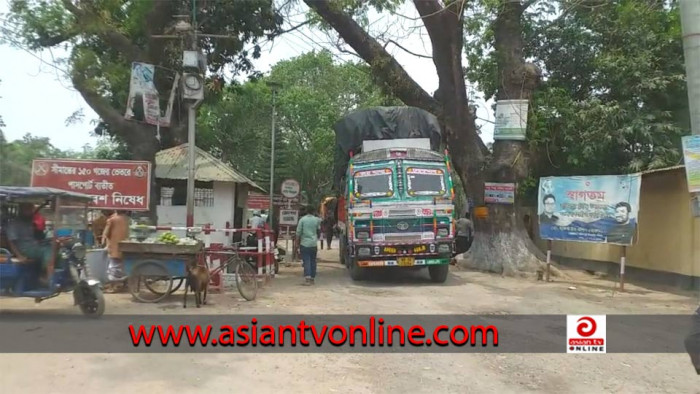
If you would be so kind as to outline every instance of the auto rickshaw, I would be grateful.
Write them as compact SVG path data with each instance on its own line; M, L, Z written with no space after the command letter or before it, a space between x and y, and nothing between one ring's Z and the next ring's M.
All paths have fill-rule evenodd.
M34 298L37 303L72 291L74 302L86 316L96 318L102 315L105 309L105 302L100 282L87 277L85 261L86 248L80 240L81 235L87 227L88 204L93 200L89 195L43 187L22 187L0 186L0 296ZM42 267L34 260L21 261L11 253L12 246L8 232L15 221L19 220L20 208L34 207L34 218L41 217L46 218L44 229L34 229L35 239L41 249L45 248L48 259L48 267L45 273ZM39 281L40 277L44 277L45 281ZM25 221L24 230L28 228Z

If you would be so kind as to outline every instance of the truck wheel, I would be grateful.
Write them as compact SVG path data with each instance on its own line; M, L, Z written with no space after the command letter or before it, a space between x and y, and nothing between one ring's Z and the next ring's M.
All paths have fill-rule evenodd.
M350 257L349 260L349 270L352 280L357 281L361 281L365 279L366 277L366 268L363 268L358 266L355 258Z
M439 265L432 265L428 267L431 281L437 283L445 283L449 270L449 264L441 264Z

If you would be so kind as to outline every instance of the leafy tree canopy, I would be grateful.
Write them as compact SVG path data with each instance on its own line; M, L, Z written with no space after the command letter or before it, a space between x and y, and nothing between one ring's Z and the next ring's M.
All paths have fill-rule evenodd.
M380 105L397 105L398 101L381 93L373 84L367 66L351 63L339 64L334 62L332 54L327 51L307 53L293 59L283 61L274 66L268 76L230 88L224 93L221 101L201 109L199 141L208 149L267 188L269 184L272 102L272 91L266 82L274 82L280 84L276 99L276 189L283 178L292 177L300 181L302 188L308 192L311 203L316 203L325 194L331 191L335 139L332 126L341 117L358 108Z
M531 175L588 175L626 173L678 164L680 157L680 136L689 133L688 108L678 3L652 0L562 1L553 2L538 1L523 15L527 54L543 71L544 80L535 95L530 117L528 134L537 162ZM469 38L466 47L470 67L467 74L469 79L478 83L486 99L493 96L497 88L494 64L499 54L492 49L491 1L483 0L475 5L475 17L467 24Z

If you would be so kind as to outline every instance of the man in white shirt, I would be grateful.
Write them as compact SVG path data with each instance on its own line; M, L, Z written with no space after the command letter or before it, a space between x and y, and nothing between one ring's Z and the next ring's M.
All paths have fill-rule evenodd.
M263 228L265 224L265 220L261 217L261 213L258 211L253 211L253 216L250 220L250 227L255 229L258 228Z

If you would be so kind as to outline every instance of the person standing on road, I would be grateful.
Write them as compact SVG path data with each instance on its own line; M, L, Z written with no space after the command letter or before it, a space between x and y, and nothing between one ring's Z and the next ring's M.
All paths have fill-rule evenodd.
M117 211L108 218L102 238L105 240L106 247L108 251L109 258L108 273L108 279L111 281L120 281L124 279L123 266L123 258L122 253L119 247L119 242L126 240L129 236L129 219L124 211Z
M311 207L302 207L300 214L304 216L298 221L296 232L296 237L297 241L300 246L300 252L303 264L305 281L303 285L314 285L317 265L318 241L318 236L321 226L321 221L319 217L314 216Z
M262 218L260 211L255 211L253 212L253 216L250 220L250 226L248 227L255 229L259 228L263 228L265 223L265 219Z
M457 254L461 254L467 252L471 245L473 238L474 229L472 221L470 220L470 216L469 212L466 212L463 217L458 220L456 224L456 228L457 232L456 237L456 248Z
M93 233L94 237L94 242L96 246L100 246L104 245L106 241L103 238L104 230L106 226L108 218L113 214L113 211L107 210L106 209L101 211L101 215L93 221L92 226Z
M330 251L333 237L333 231L334 229L331 216L326 216L323 221L321 226L322 230L322 237L326 237L325 238L326 242L326 249ZM321 249L323 249L323 238L321 240Z

